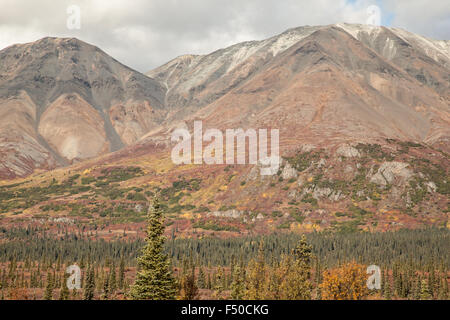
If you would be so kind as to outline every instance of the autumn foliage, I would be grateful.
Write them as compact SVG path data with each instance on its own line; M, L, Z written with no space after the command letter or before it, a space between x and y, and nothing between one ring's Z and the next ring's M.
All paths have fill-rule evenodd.
M364 298L368 295L368 290L366 284L367 276L365 266L353 262L345 264L340 267L325 271L323 274L323 281L320 285L322 299L327 300L360 300Z

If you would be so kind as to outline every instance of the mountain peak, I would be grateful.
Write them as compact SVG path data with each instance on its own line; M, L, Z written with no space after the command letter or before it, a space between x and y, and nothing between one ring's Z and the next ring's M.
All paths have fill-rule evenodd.
M386 137L435 144L449 137L448 113L450 66L447 41L435 41L397 29L355 24L340 23L324 26L306 26L289 29L280 34L261 41L247 41L203 55L182 55L144 75L123 65L96 47L75 38L44 37L36 42L12 46L0 52L0 144L15 145L0 156L2 172L28 173L34 170L30 163L49 167L81 160L114 151L143 139L159 139L154 132L166 132L177 124L199 118L205 120L205 127L275 127L287 129L289 134L281 134L281 147L286 150L311 140L318 144L330 145L346 141L376 142ZM12 121L18 125L11 130Z
M120 63L98 48L76 38L64 38L46 37L34 42L16 45L0 51L0 115L5 115L0 121L0 144L5 143L14 147L9 150L1 149L0 166L4 175L27 174L34 170L33 166L52 167L57 163L61 165L82 160L117 150L128 144L132 143L151 129L160 119L164 101L165 89L156 81ZM12 121L17 125L12 129L8 126ZM37 159L39 154L39 161L32 162L28 159Z

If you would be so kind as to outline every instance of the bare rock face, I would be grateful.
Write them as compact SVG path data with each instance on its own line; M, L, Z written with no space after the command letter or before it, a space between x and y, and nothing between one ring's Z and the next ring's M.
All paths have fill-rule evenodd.
M427 186L427 191L431 193L434 192L436 192L437 188L436 184L434 182L430 181L429 181L425 183L426 188Z
M56 165L56 161L54 157L41 143L38 135L35 130L34 125L36 117L36 106L25 91L20 91L17 96L13 96L5 99L0 99L0 177L14 178L17 175L25 176L33 172L36 168L45 169L53 169Z
M45 38L33 43L14 45L0 51L0 113L5 115L1 121L0 134L2 143L0 161L0 176L11 177L27 175L36 168L49 169L114 151L134 142L161 120L165 90L158 82L121 64L99 49L76 39L62 38ZM110 109L118 105L125 105L127 114L136 113L138 120L134 123L134 118L129 116L110 118ZM144 112L137 105L144 106Z
M39 143L35 138L23 132L17 133L9 132L7 136L3 135L0 136L0 148L2 151L0 155L0 176L7 178L13 178L18 175L25 176L31 173L36 169L50 169L55 168L57 163L49 152L43 147Z
M104 122L98 111L91 107L86 101L76 94L61 95L55 102L50 105L42 115L38 130L41 135L60 155L69 160L79 160L93 157L99 154L106 153L109 149L109 144L104 129Z
M294 178L295 180L298 176L297 170L290 165L287 161L282 171L281 176L283 179L288 180Z
M250 171L247 175L246 178L246 182L250 181L254 181L258 179L260 176L260 168L256 165L252 167Z
M343 145L339 147L336 152L337 155L346 157L350 158L355 157L360 157L360 155L359 151L355 148L351 146L347 145Z
M210 212L206 215L209 216L211 216L225 218L237 219L241 217L244 214L242 213L244 212L233 209L229 210L223 211L218 211Z
M111 122L115 130L125 144L130 145L134 143L150 131L158 126L164 116L164 112L157 108L152 107L148 101L129 101L125 103L112 106L109 112Z
M315 149L317 147L311 144L303 144L301 147L301 151L304 152L309 152Z
M422 141L429 144L444 145L450 135L448 119L450 92L449 45L445 42L434 41L397 29L341 24L328 26L295 28L267 40L241 43L204 56L185 56L175 59L147 74L166 84L168 89L165 100L173 108L184 109L172 117L188 119L201 118L211 127L220 128L242 127L246 128L279 127L281 148L285 150L311 144L320 145L332 143L337 146L350 142L375 142L387 137L410 141ZM339 153L346 157L358 157L358 151L349 145L340 148Z
M336 202L344 198L345 197L342 192L341 190L334 190L328 197L328 199L331 201Z
M183 55L143 75L123 65L99 49L76 39L47 38L31 43L12 46L0 51L0 115L5 115L0 121L0 176L28 175L36 168L52 168L93 157L153 139L163 143L174 124L184 122L190 125L194 119L203 121L204 128L274 128L280 130L280 153L303 148L305 153L327 145L341 157L354 158L361 156L354 143L382 143L387 138L425 143L450 152L450 82L450 42L431 40L400 29L346 24L333 25L295 28L265 40L240 43L205 55ZM382 173L372 178L379 183L388 182ZM285 176L295 178L294 171L286 169ZM250 178L258 176L260 167L256 166ZM72 103L68 97L77 97Z
M320 188L316 187L312 193L312 197L316 199L327 198L332 194L333 190L327 187L324 188Z
M371 177L370 181L376 184L384 186L388 184L392 184L396 178L400 178L403 181L407 181L413 176L413 172L407 167L410 166L406 163L398 162L384 162L380 167L376 173Z
M268 157L264 159L259 159L256 165L253 165L251 169L245 178L247 182L256 180L263 181L271 180L278 171L278 167L283 165L285 163L284 159L277 157L278 158L272 157ZM297 172L294 173L292 170L288 169L290 173L288 174L297 174ZM279 166L270 165L278 162Z

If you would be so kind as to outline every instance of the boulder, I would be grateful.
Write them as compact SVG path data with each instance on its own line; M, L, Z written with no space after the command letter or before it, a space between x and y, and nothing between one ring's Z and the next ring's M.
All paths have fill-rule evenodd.
M289 162L286 162L286 164L283 169L281 175L281 176L284 180L288 180L292 178L297 178L298 176L297 170L290 165Z
M333 191L331 188L325 187L327 188L315 188L311 196L317 200L321 198L327 198L330 196Z
M427 191L431 193L432 192L436 192L437 188L436 184L434 182L430 181L426 183L425 184L426 188L427 186Z
M392 184L397 177L403 179L401 180L407 181L413 176L413 171L406 167L410 166L406 163L398 162L384 162L380 167L376 173L371 177L370 182L380 185L384 186L388 184Z
M337 149L336 153L337 155L349 158L356 157L360 157L360 155L359 151L355 148L349 145L342 145Z
M229 210L223 211L216 211L208 213L207 216L212 216L216 217L229 218L236 219L240 218L243 214L243 213L244 212L233 209Z

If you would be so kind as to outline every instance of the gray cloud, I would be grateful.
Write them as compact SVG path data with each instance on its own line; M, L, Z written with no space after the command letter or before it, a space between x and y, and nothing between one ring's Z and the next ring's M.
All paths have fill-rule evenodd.
M34 41L45 36L75 37L98 46L123 63L143 72L160 65L179 55L188 53L199 54L207 53L241 41L262 39L279 33L289 28L304 25L320 25L341 22L365 23L367 19L367 7L372 4L378 4L382 9L382 13L392 17L392 25L438 39L450 39L450 7L447 0L429 2L425 0L376 1L364 0L318 0L312 1L290 0L279 1L275 0L152 0L148 1L140 0L125 1L121 0L61 0L57 1L45 0L32 1L24 0L0 0L0 49L15 43ZM81 30L68 30L66 26L67 15L66 8L73 3L81 8Z
M438 40L450 40L450 2L447 0L440 1L418 0L390 0L385 3L386 10L396 13L391 26L404 28L411 32L414 32Z

